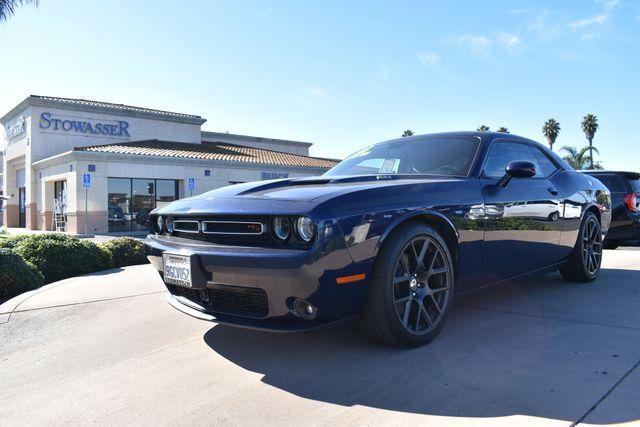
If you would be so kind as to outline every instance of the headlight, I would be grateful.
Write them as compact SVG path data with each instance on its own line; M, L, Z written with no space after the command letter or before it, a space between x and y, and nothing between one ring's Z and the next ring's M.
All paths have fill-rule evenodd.
M173 221L173 217L167 217L165 221L165 228L168 233L171 234L174 232Z
M274 235L275 235L277 239L285 241L289 237L291 228L289 219L285 217L275 217L272 222Z
M312 220L308 217L299 217L296 221L296 227L297 233L301 240L306 242L310 242L313 238L315 234L316 229L315 225Z
M161 216L158 216L156 220L156 230L155 230L157 234L161 234L163 230L164 220L165 219Z

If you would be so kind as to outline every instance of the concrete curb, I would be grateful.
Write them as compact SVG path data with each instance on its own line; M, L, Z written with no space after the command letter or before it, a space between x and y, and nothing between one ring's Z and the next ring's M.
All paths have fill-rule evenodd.
M65 279L45 285L41 287L18 295L8 300L2 304L0 304L0 316L12 314L20 305L32 297L62 285L70 283L86 277L101 275L107 273L114 273L120 271L125 267L120 268L116 268L105 270ZM0 324L5 322L0 321ZM2 320L1 316L0 320Z

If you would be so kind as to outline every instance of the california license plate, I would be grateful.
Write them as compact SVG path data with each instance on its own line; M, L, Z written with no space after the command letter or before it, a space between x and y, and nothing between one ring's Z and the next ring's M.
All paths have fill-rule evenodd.
M193 287L192 273L191 268L191 258L187 255L182 255L165 253L163 254L164 274L164 279L165 283L189 288Z

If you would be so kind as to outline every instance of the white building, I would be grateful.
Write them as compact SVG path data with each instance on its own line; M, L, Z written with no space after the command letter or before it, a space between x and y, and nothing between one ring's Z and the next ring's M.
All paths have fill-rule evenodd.
M320 175L335 164L335 160L309 157L311 143L201 131L201 126L206 120L198 116L102 102L31 95L0 118L0 123L4 128L0 154L2 194L10 198L4 202L3 223L10 227L50 230L63 226L71 233L84 233L85 191L83 181L87 173L90 177L90 186L87 190L87 232L94 233L143 231L148 229L147 218L151 209L176 199L235 183L277 178Z

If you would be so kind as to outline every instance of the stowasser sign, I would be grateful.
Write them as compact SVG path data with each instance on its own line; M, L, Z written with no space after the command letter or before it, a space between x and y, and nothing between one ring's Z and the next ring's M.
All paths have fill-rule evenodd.
M8 125L5 131L7 139L10 140L26 132L26 121L24 116L19 116L15 123Z
M85 120L79 120L63 118L57 118L49 112L44 112L40 115L39 128L54 131L60 131L111 136L130 137L128 130L129 122L119 120L108 123Z

